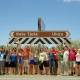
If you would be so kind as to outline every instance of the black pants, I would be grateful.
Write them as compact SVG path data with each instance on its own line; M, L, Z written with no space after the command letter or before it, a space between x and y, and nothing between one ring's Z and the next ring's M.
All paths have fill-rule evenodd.
M58 60L54 60L55 64L55 68L54 66L55 70L54 68L54 74L57 74L58 66Z

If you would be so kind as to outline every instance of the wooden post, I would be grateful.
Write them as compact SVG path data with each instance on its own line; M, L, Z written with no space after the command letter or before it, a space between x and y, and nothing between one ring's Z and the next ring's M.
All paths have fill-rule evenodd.
M42 21L40 16L38 19L38 32L41 32L42 30ZM40 52L41 45L39 44L38 44L38 55Z
M41 32L42 30L42 24L41 26L42 21L40 17L38 19L38 31Z

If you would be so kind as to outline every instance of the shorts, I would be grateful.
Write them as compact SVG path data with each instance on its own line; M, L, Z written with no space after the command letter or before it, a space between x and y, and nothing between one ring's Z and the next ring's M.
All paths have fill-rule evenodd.
M5 62L4 61L0 61L0 66L1 68L5 66Z
M71 68L75 67L75 61L69 61L69 68Z
M43 63L40 63L39 65L39 69L42 70L43 70L43 65L44 67Z
M34 64L34 60L30 60L29 63L30 64Z
M20 60L19 58L18 64L23 64L23 60Z
M5 62L5 67L10 67L10 62Z
M27 60L23 60L23 63L24 67L28 67L29 63L28 65L28 60L26 59Z
M77 65L80 65L80 62L76 62Z
M49 61L44 61L43 63L44 67L49 67Z
M10 67L17 67L17 62L11 62L10 65Z

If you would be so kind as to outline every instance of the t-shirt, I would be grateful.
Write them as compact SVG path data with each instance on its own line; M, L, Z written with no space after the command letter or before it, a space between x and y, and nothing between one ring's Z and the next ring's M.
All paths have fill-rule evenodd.
M21 64L23 63L23 57L21 53L19 53L18 56L18 63Z
M54 60L54 56L53 53L49 53L49 60Z
M6 57L5 61L8 62L10 62L10 55L5 55Z
M39 57L39 61L43 62L44 61L48 60L48 56L46 52L41 52L43 53L40 53Z
M1 53L0 51L0 61L3 61L4 59L4 53Z
M58 52L59 51L55 50L50 51L52 52L54 56L54 60L58 60Z
M62 61L63 59L63 53L59 52L61 53L58 53L58 57L59 61Z
M38 56L34 56L34 62L38 62L39 60Z
M24 59L28 59L29 57L30 49L26 48L25 49L24 47L23 52Z
M14 54L11 54L10 57L11 62L16 62L17 60L17 56L14 52Z
M77 53L76 56L76 61L79 62L80 62L80 53Z
M75 61L76 59L76 54L74 50L69 50L69 61Z
M67 50L65 51L64 52L63 57L63 61L66 61L64 62L68 61L69 51Z

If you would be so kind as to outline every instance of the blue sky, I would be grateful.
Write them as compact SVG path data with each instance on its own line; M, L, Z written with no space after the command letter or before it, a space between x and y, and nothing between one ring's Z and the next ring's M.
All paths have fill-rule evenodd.
M80 39L80 2L79 0L75 1L76 0L69 0L71 1L67 0L0 0L0 45L4 44L8 42L10 37L9 34L11 31L16 30L20 30L33 31L37 30L37 21L38 17L41 17L43 20L44 21L46 30L67 30L71 33L70 38L74 40Z

